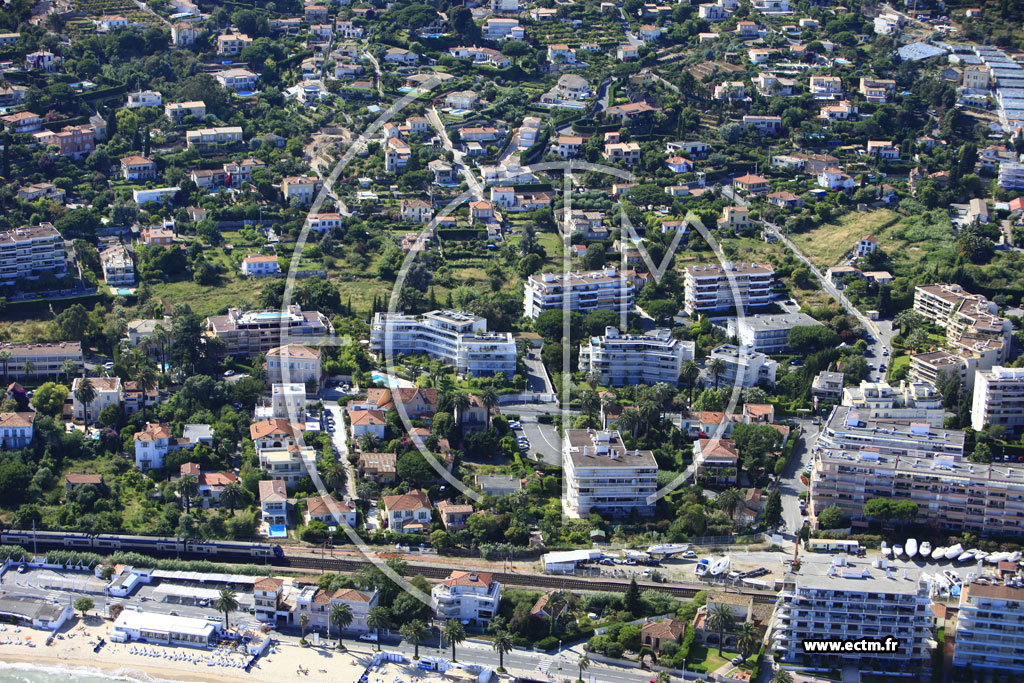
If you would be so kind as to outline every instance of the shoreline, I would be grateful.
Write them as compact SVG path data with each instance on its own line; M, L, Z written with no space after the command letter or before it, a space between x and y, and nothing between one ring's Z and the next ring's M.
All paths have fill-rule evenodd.
M235 683L252 679L217 675L201 676L190 672L172 668L145 666L136 666L128 663L122 664L104 660L93 660L74 657L64 657L53 660L0 650L0 662L7 664L20 664L27 665L26 670L57 673L64 671L77 674L102 676L117 680L157 681L172 683L202 683L206 681L216 681L220 683Z

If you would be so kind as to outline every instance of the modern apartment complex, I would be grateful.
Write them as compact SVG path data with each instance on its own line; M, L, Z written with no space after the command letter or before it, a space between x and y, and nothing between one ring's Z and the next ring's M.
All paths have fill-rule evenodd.
M563 442L563 465L565 472L565 493L563 497L563 506L567 515L574 518L586 517L591 510L625 516L635 510L642 514L653 514L654 503L648 500L656 493L658 466L651 451L627 450L618 431L600 431L580 429L569 429Z
M0 344L0 350L7 350L11 356L3 365L3 369L10 378L17 378L55 376L64 372L62 368L64 362L70 360L75 364L75 373L80 374L84 368L84 359L80 342L56 342L58 343L24 344L16 344L8 343Z
M740 345L745 348L767 354L782 353L787 349L789 331L797 327L820 326L820 322L808 315L799 313L769 314L761 314L730 319L727 323L728 333L736 336Z
M266 353L266 366L269 383L292 382L305 383L312 382L319 386L322 379L321 350L298 344L289 344L271 349Z
M315 449L305 446L294 445L290 446L276 447L258 449L259 466L274 479L283 481L287 488L292 488L304 477L309 476L309 472L315 470L317 457Z
M774 279L774 271L770 265L730 263L718 264L686 267L685 276L685 309L688 314L732 309L740 305L744 307L764 306L771 302Z
M784 586L771 621L769 646L777 661L789 664L805 664L818 669L842 669L844 664L852 664L860 671L890 676L902 671L912 672L918 669L930 655L929 642L934 621L928 581L904 579L878 569L835 568L824 574L806 572ZM887 637L899 641L895 649L882 652L854 652L831 654L805 654L803 641L870 640L885 642Z
M734 386L739 378L742 388L748 389L760 383L771 385L775 384L778 367L778 362L759 352L742 349L730 344L722 344L711 351L709 362L715 360L722 360L726 368L716 377L711 377L720 386Z
M127 249L119 243L109 247L101 252L101 265L105 283L112 286L130 286L134 284L135 280L133 261Z
M958 670L974 671L976 675L984 676L983 672L989 672L997 677L1008 674L1014 680L1024 679L1024 588L1019 586L989 585L971 582L963 588L960 596L953 665Z
M857 387L847 387L843 389L842 405L856 408L861 417L870 419L924 422L933 427L942 427L944 423L944 412L941 395L937 392L934 386L926 382L908 382L902 379L897 389L886 382L870 382L865 380Z
M12 285L20 278L34 279L44 272L49 272L58 278L67 275L66 254L63 238L51 223L42 223L35 226L28 226L0 233L0 284Z
M669 329L658 329L646 334L636 335L620 333L617 327L607 327L604 336L596 336L584 341L580 348L579 369L586 372L599 371L604 385L617 386L628 384L653 384L664 382L674 386L678 383L683 363L695 357L695 342L674 339Z
M328 318L318 311L302 311L299 305L291 304L287 311L274 310L243 312L239 309L229 309L227 315L207 317L207 335L224 340L227 355L251 356L266 352L292 339L301 338L304 344L315 345L319 338L334 336L334 328Z
M959 355L979 357L979 369L987 369L998 363L1004 363L1008 359L1011 346L1012 322L998 315L998 306L983 296L971 294L954 284L938 284L915 287L914 309L928 320L945 329L947 334L947 345Z
M1016 433L1024 429L1024 368L1011 368L996 366L989 371L976 371L973 391L972 416L972 427L979 431L987 425L999 425L1005 427L1008 432Z
M872 498L912 501L918 505L917 523L930 525L936 528L984 534L1024 534L1024 467L1009 465L972 463L963 458L964 433L958 430L938 429L925 424L865 419L855 407L839 406L834 408L815 445L811 484L811 506L813 515L833 504L841 508L856 528L866 526L863 506Z
M497 614L501 596L501 586L490 573L453 570L449 576L431 589L431 606L437 619L446 622L450 619L475 622L479 625L486 625L493 616Z
M567 310L585 315L594 310L631 311L634 304L634 287L625 274L613 267L609 267L602 270L583 272L577 271L567 274L549 273L535 274L528 278L525 289L524 305L526 317L535 319L543 312L549 310Z
M488 332L486 319L472 314L454 310L436 310L420 316L380 313L375 314L370 339L370 351L379 356L386 354L426 354L455 366L459 373L477 376L503 374L512 378L516 369L516 346L511 333Z

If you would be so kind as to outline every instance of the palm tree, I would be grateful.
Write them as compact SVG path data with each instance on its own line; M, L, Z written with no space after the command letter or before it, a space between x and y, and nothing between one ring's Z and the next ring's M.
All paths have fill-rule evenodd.
M698 364L695 360L689 360L684 363L681 372L681 377L687 382L688 396L688 405L692 403L692 393L695 381L699 378L700 372L700 368Z
M462 418L470 405L470 400L467 394L461 392L457 392L452 395L451 403L453 410L458 418L457 422L461 425Z
M88 407L91 402L95 400L97 393L92 383L88 377L83 377L75 390L74 395L75 399L83 406L83 412L84 424L87 428L88 422Z
M513 644L512 637L507 630L501 630L494 634L492 645L493 649L499 654L499 671L504 671L503 659L505 654L511 651Z
M301 631L301 640L305 641L305 634L308 627L309 622L309 618L308 614L302 613L299 618L299 623Z
M379 638L381 629L385 629L389 626L390 622L389 614L387 609L380 606L376 606L371 609L367 616L367 626L374 630L377 640L377 650L380 651L380 642Z
M583 671L590 667L591 661L589 657L586 652L581 653L577 661L579 669L579 680L582 680Z
M737 632L739 649L744 659L748 657L757 650L761 642L761 632L753 623L748 621L740 625Z
M220 500L220 504L228 506L232 515L236 508L240 507L244 502L246 497L245 492L241 484L236 481L226 485L221 493Z
M651 392L654 399L663 406L672 398L676 395L676 390L669 384L665 382L658 382L652 387Z
M639 423L639 415L636 410L628 409L624 409L620 414L617 420L619 431L622 432L634 433Z
M25 376L31 376L36 371L36 366L34 362L30 360L26 360L23 366L23 372Z
M905 329L909 328L913 329L923 325L925 321L922 315L913 309L904 309L894 317L892 324L894 328L899 328L900 334L904 334Z
M187 515L191 510L191 501L199 492L199 483L198 479L195 475L187 474L180 477L177 483L177 488L183 499Z
M651 398L644 398L639 402L638 409L640 422L644 425L644 432L645 440L648 435L651 426L660 417L661 412L657 404Z
M718 495L716 502L719 508L728 514L731 520L735 510L739 505L742 499L738 490L734 488L728 488Z
M492 387L488 387L481 393L480 400L481 402L487 410L487 420L489 423L491 410L498 405L498 395L496 390Z
M710 628L718 632L719 644L719 656L722 656L724 633L733 628L735 616L733 611L728 605L722 604L718 604L707 614L707 623Z
M151 337L152 344L160 350L161 372L166 373L168 369L168 357L170 348L172 345L173 335L170 329L161 324L157 325Z
M771 678L771 683L793 683L793 678L791 674L787 670L783 668L779 668L775 673L772 679Z
M546 608L550 615L550 620L549 635L553 635L557 629L557 622L562 612L569 602L565 598L560 592L556 591L550 595Z
M71 359L65 359L60 366L60 373L64 375L66 383L70 383L71 379L71 374L77 373L77 364ZM6 350L2 350L0 353L0 358L5 353L9 354L10 352Z
M655 678L656 683L670 683L671 679L670 675L665 671L660 671Z
M5 382L5 385L9 384L9 363L13 353L8 349L0 349L0 361L3 365Z
M340 489L345 482L347 472L342 464L336 461L329 464L323 474L323 481L326 486L336 491Z
M239 605L236 592L229 588L225 588L219 591L218 597L214 603L215 609L224 614L225 631L229 628L229 614L238 609Z
M136 366L132 375L132 379L136 382L137 388L142 394L142 402L141 409L145 414L147 392L151 391L156 385L157 381L157 376L155 370L147 362L143 361L142 363Z
M342 630L352 623L354 617L350 606L342 603L335 606L331 611L329 617L329 624L338 628L338 648L342 649Z
M442 637L445 642L451 645L452 649L452 662L457 661L456 654L456 646L465 641L467 635L465 629L459 621L450 618L442 631Z
M719 377L726 369L726 362L720 358L714 358L708 363L707 370L712 375L716 389L718 387Z
M609 391L604 393L601 397L601 406L603 417L602 427L607 429L607 414L620 406L617 395Z
M591 423L596 422L596 416L600 403L599 398L596 392L591 390L587 390L580 393L579 399L581 412L585 414Z
M418 659L418 646L429 637L430 632L424 621L415 619L401 626L400 632L405 639L414 645L414 659Z

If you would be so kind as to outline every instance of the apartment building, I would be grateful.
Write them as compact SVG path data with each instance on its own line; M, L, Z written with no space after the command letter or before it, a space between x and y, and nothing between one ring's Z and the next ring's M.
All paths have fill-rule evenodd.
M782 131L782 120L780 116L766 115L743 115L742 122L743 127L753 126L762 135L779 135Z
M844 374L840 372L836 372L822 371L816 375L812 382L811 389L812 397L816 400L831 402L840 402L842 398L844 386Z
M81 373L84 368L84 359L80 342L58 342L56 343L36 343L22 344L0 343L0 349L10 352L10 358L2 364L5 375L15 379L22 378L54 376L64 373L63 364L69 360L75 364L74 373Z
M304 384L311 382L319 386L322 380L321 351L308 346L297 344L288 344L272 348L265 354L268 380L271 384L281 383L285 381Z
M171 437L170 425L160 423L147 423L144 430L134 434L135 462L137 468L142 471L164 467L164 458L169 452L186 448L191 445L188 439ZM89 416L93 415L91 408Z
M658 466L651 451L627 450L618 431L599 431L583 429L569 429L563 442L563 464L565 475L563 506L566 515L573 518L587 517L591 510L615 516L629 515L635 511L642 515L652 514L654 509L652 498L656 491Z
M101 265L104 281L108 286L132 286L135 281L133 261L130 254L123 244L117 243L100 252Z
M242 52L246 47L253 45L253 39L244 33L236 32L228 32L217 36L217 56L225 56L236 55Z
M180 123L185 118L189 116L193 116L199 119L205 118L206 114L206 109L205 102L201 101L188 101L184 102L170 103L164 105L164 110L167 118L176 123Z
M258 450L259 466L273 478L284 482L287 488L292 488L302 479L309 476L309 472L315 471L317 455L314 448L297 444L287 446L264 448Z
M996 366L988 371L976 371L973 390L972 415L972 427L979 431L989 425L1001 425L1009 432L1015 434L1024 430L1024 368L1012 368Z
M449 576L431 589L431 605L436 619L443 621L453 619L481 626L485 625L497 614L501 596L501 584L494 580L492 573L471 571L453 570Z
M286 525L288 521L288 496L285 482L280 480L260 480L258 487L262 522L269 525Z
M968 293L961 286L953 284L937 284L915 287L914 310L930 321L946 330L948 347L958 354L979 357L979 369L988 369L997 364L1005 363L1009 356L1013 327L1010 321L998 315L998 306L983 296Z
M922 422L937 428L942 427L944 423L944 410L942 404L942 398L933 385L926 382L910 382L902 380L897 388L884 381L874 382L863 380L858 387L844 387L841 404L856 409L860 416L872 420L895 420L911 422Z
M304 205L311 204L323 185L322 181L318 178L314 176L299 176L295 177L286 177L281 182L281 190L284 196L285 201L289 202L295 200Z
M233 68L220 71L213 74L215 78L221 86L233 91L250 91L255 88L258 79L258 75L246 69L238 68Z
M231 355L253 356L267 351L297 337L310 340L305 344L315 344L319 338L335 336L333 325L325 315L317 311L302 311L299 305L291 304L286 311L275 310L243 312L239 309L229 309L226 315L207 317L207 335L224 340L226 347L226 354Z
M891 79L882 79L866 77L860 79L859 93L863 95L868 102L876 104L882 104L886 103L888 98L895 90L895 81Z
M516 360L516 346L511 333L487 332L487 319L464 312L452 310L435 310L419 316L376 312L371 330L370 351L377 356L424 353L454 366L459 373L475 376L501 374L510 377L515 374Z
M163 105L161 93L154 91L148 90L128 93L125 108L158 107Z
M16 450L28 446L32 441L34 430L34 420L36 416L36 412L9 412L0 414L0 448L7 450Z
M774 273L772 265L733 263L687 266L685 274L685 311L690 314L732 309L740 305L744 307L754 307L770 304L773 295Z
M584 372L597 371L602 377L601 383L610 386L621 386L627 384L653 384L664 382L674 386L678 383L683 363L694 358L696 343L673 338L669 329L657 329L645 334L623 334L615 327L608 326L603 336L594 336L582 343L579 356L579 369Z
M812 573L809 567L786 584L780 594L769 628L769 648L778 662L810 666L817 670L840 669L851 665L861 672L890 677L900 672L915 673L932 654L928 646L934 621L928 580L905 580L889 570L838 568L826 571L819 567ZM874 653L856 652L830 654L806 654L802 644L805 640L831 640L850 641L862 639L885 641L886 637L897 639L900 645L895 651Z
M809 82L809 90L811 94L818 98L832 98L841 97L843 93L841 78L837 76L811 76Z
M13 285L19 279L37 279L41 273L48 272L59 278L67 276L66 253L63 238L51 223L45 222L35 226L27 226L8 231L0 232L0 284Z
M382 519L387 530L397 534L423 533L430 530L432 511L432 507L429 499L424 491L418 489L414 489L405 494L383 496Z
M543 273L532 275L528 278L525 289L524 306L526 317L535 319L543 312L549 310L568 310L585 315L593 310L629 311L633 310L635 291L634 286L624 273L612 266L598 271L574 272L566 275L559 273Z
M1024 588L1019 585L986 584L971 582L964 586L961 592L953 658L953 665L956 670L974 672L975 676L1000 678L1007 675L1014 680L1024 679Z
M770 358L766 354L739 348L730 344L722 344L711 351L708 361L716 360L722 360L725 366L723 371L717 377L718 386L734 386L738 381L745 390L759 384L775 385L778 366L778 362Z
M187 148L195 148L201 150L215 149L217 145L229 145L241 142L243 134L242 127L238 126L220 126L186 131Z
M816 327L822 324L808 315L799 313L763 314L728 319L727 324L728 334L737 337L739 345L745 348L767 354L783 353L787 349L789 332L796 327Z
M632 142L616 142L604 144L604 158L611 163L620 162L627 165L633 165L640 162L641 155L641 149L638 143Z

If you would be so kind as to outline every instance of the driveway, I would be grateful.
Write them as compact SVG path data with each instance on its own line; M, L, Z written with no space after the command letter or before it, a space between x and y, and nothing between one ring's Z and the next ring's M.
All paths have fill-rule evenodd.
M534 393L554 394L554 390L545 367L536 352L531 352L523 359L527 369L527 391Z
M801 426L801 435L796 442L791 460L779 481L778 488L782 497L782 518L786 525L787 534L795 534L803 524L803 516L800 512L799 505L799 494L809 489L800 481L800 477L805 467L811 460L811 449L817 437L820 428L808 419L799 419L795 421Z
M444 149L451 151L453 155L453 165L464 178L475 197L480 198L484 197L484 188L473 172L464 161L464 153L455 149L435 108L431 107L426 110L427 118L438 134L442 142Z
M515 431L517 436L526 436L530 442L530 448L528 452L531 457L537 457L547 465L560 466L561 462L561 440L554 425L539 423L535 415L521 415L522 430Z

